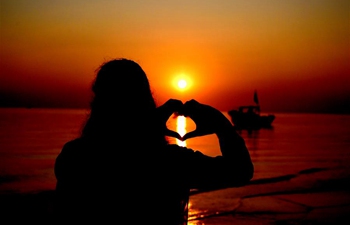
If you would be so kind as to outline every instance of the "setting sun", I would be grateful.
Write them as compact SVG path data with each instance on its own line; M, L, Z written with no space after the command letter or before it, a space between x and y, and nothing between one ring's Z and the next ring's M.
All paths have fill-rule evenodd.
M182 79L178 81L178 86L180 89L184 89L187 85L187 84L186 80Z
M180 73L173 77L172 84L175 89L181 92L187 91L192 88L192 82L193 84L191 77L186 73Z

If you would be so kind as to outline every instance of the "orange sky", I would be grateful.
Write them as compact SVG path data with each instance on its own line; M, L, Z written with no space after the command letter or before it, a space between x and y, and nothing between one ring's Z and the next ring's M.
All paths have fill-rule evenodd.
M222 0L192 1L179 0L175 1L135 0L121 1L103 0L95 1L41 0L32 1L20 0L0 0L0 37L0 106L80 107L88 106L90 94L89 89L96 69L103 61L117 57L126 57L138 62L148 75L157 102L161 104L169 98L177 98L185 101L193 98L224 110L243 104L253 104L253 92L257 88L262 111L317 112L350 112L350 35L349 0L290 0L286 1L272 0L254 0L248 1ZM173 84L179 76L186 76L191 85L184 91L179 91Z

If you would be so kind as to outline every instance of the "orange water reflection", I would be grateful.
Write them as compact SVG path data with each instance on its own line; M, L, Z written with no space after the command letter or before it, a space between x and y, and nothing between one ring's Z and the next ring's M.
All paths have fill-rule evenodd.
M180 135L181 136L185 135L187 131L186 130L186 117L182 116L178 116L177 119L176 125L176 129L177 131ZM186 146L186 141L182 141L178 139L176 139L177 146L178 145L184 147Z

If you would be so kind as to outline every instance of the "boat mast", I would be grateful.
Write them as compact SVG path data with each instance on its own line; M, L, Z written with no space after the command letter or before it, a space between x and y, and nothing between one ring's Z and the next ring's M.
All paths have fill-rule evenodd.
M260 108L259 101L258 97L257 90L254 90L254 101L258 108L257 107L259 114L260 112Z

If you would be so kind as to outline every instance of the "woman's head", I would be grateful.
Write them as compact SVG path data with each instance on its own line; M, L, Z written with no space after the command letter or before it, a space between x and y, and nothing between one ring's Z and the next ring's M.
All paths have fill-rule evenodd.
M94 95L91 104L91 112L83 130L83 135L100 135L105 136L116 130L127 135L131 133L136 134L139 132L146 133L145 131L151 127L157 130L154 125L156 104L153 98L148 79L142 68L134 61L122 58L111 60L102 64L97 71L97 74L92 86L92 90Z
M152 109L156 107L152 94L147 76L141 67L134 61L122 58L120 59L113 59L101 65L98 71L94 82L92 88L94 95L93 103L97 103L99 107L114 108L115 106L129 110L134 109L143 110Z

